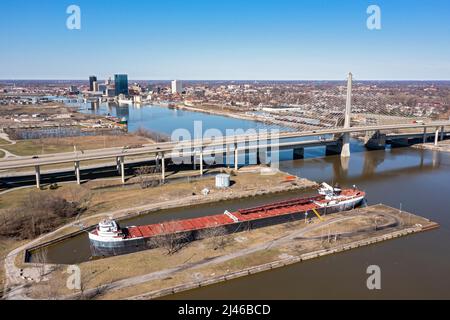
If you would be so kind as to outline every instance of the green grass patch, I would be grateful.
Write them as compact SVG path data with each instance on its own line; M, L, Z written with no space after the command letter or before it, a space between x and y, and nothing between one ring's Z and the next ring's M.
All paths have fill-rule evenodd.
M147 138L131 135L119 135L115 136L82 136L72 137L50 138L24 140L20 140L15 144L13 144L2 146L2 148L10 152L19 156L29 156L68 152L73 152L75 145L77 150L88 150L136 145L141 145L149 143L151 141Z
M26 140L24 141L18 141L15 145L9 144L11 145L2 146L2 148L16 155L21 156L29 156L45 154L51 153L55 153L68 152L73 151L73 146L53 144L42 143L38 140Z
M0 145L5 145L10 144L10 142L1 138L0 139Z

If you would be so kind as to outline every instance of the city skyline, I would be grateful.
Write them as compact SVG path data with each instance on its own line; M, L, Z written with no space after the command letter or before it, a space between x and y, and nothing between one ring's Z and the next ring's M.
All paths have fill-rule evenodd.
M76 3L81 9L81 30L66 29L67 7L73 3L66 1L56 4L52 1L6 1L2 3L0 26L5 49L0 52L0 79L9 80L33 79L46 80L81 80L94 73L100 79L106 79L115 74L126 73L133 80L171 80L175 79L198 80L343 80L349 71L353 71L356 80L448 80L450 72L450 45L446 39L450 29L445 17L450 5L444 1L425 3L418 1L357 1L353 3L312 1L263 1L241 4L236 1L224 3L200 1L187 5L178 0L167 3L132 1L126 5L101 1L94 3L82 0ZM369 30L366 25L368 5L377 4L381 8L382 30Z

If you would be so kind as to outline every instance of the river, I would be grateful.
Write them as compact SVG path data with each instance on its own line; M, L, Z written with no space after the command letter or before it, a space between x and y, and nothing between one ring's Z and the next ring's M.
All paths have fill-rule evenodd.
M247 277L175 295L169 298L178 299L343 299L390 299L394 298L409 299L432 299L450 298L450 257L448 246L450 239L450 154L407 148L388 149L384 151L367 151L358 141L352 140L352 157L347 161L342 161L339 156L324 156L324 148L311 148L305 154L305 159L293 161L291 155L285 154L280 165L281 170L316 181L338 182L343 186L356 185L367 192L369 204L382 203L426 217L440 224L440 229L334 255ZM263 124L187 111L173 110L160 107L129 107L127 111L131 131L140 126L170 134L172 128L192 128L192 120L203 120L205 127L230 128L246 128L263 127ZM187 209L169 210L127 221L126 224L137 224L218 213L228 210L291 197L293 193L195 207ZM89 254L86 234L49 250L49 259L57 262L74 263L85 260ZM366 288L367 267L371 265L377 265L381 268L382 290L371 291Z

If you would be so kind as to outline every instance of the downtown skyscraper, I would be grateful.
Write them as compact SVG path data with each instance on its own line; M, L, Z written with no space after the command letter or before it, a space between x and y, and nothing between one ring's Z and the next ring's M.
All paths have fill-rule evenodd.
M121 94L127 95L129 94L128 85L128 75L124 74L117 74L114 76L115 82L115 95L117 96Z

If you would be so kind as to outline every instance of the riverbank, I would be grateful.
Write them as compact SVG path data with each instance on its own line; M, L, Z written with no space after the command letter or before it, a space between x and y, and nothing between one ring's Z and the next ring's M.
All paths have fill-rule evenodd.
M20 275L20 268L25 267L21 262L24 251L30 248L71 234L75 232L80 232L80 228L88 228L106 216L110 216L115 219L130 218L170 208L176 208L227 200L298 190L305 190L316 186L316 183L308 180L294 177L282 172L272 172L268 175L267 168L255 167L248 167L233 173L232 180L233 184L230 188L223 190L214 189L214 176L206 177L189 181L181 181L154 188L142 189L138 185L120 186L113 181L91 181L82 186L70 185L62 185L59 190L43 190L45 191L22 189L5 194L2 198L2 210L8 209L24 201L30 194L54 194L64 199L89 193L91 196L88 201L86 211L81 215L55 230L40 237L10 252L5 260L6 277L9 287L22 286L24 282ZM210 191L207 195L203 195L201 191L205 189ZM131 202L134 206L129 208Z
M437 224L415 215L382 205L378 205L325 216L323 222L315 218L310 221L299 221L247 231L227 236L223 240L223 245L218 248L214 244L214 239L207 239L191 243L174 254L170 255L160 249L149 250L142 252L79 264L81 270L83 287L82 292L73 293L65 287L67 274L64 267L55 268L48 276L50 280L31 286L29 293L32 298L46 298L49 292L61 298L72 299L82 297L89 299L148 299L159 298L171 294L265 271L291 264L380 242L415 233L437 228Z
M418 149L428 150L442 152L450 153L450 140L442 140L444 141L439 141L437 146L433 143L417 144L411 147Z
M182 103L178 103L173 106L178 109L183 110L195 112L199 112L207 114L215 115L244 120L260 122L262 123L275 125L288 128L297 129L304 129L304 128L292 122L284 121L280 121L275 119L271 119L266 117L262 117L254 115L249 115L243 112L238 112L222 108L222 110L218 110L219 106L188 106ZM158 106L163 106L162 104Z

